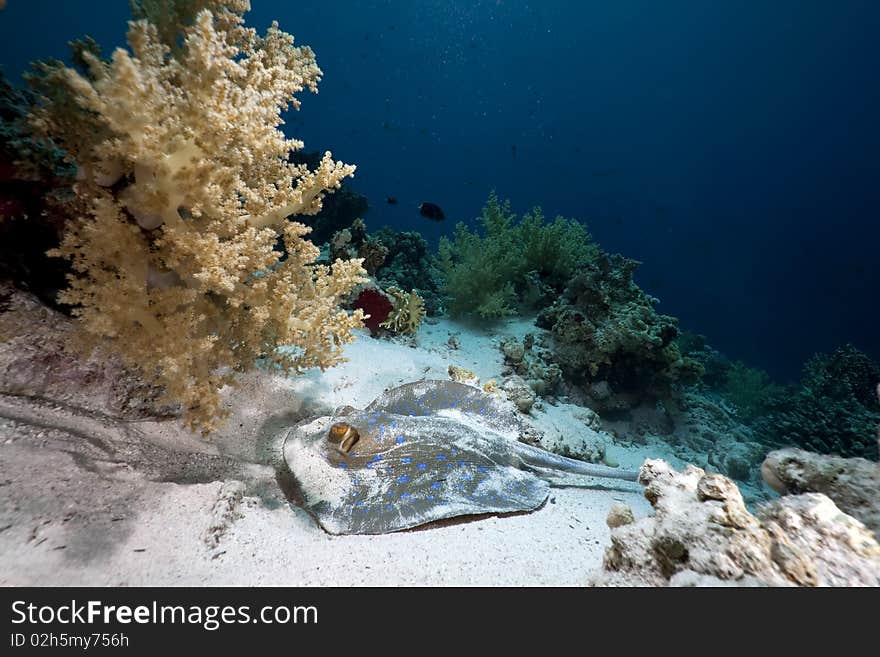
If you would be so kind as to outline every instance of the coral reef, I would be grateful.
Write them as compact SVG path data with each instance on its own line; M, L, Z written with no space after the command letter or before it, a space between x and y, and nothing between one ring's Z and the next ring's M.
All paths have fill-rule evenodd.
M319 250L304 238L310 229L285 217L318 213L324 193L336 189L355 167L335 162L327 152L316 170L288 162L288 154L303 147L301 142L286 138L279 128L282 110L300 105L294 95L304 89L315 90L321 74L310 48L293 46L293 38L273 24L263 37L243 24L248 0L202 0L196 3L173 3L183 12L172 20L162 9L167 3L139 3L134 14L149 17L129 23L129 52L119 47L107 63L85 48L80 54L88 69L86 76L55 62L43 65L32 83L43 96L31 119L42 136L63 148L78 170L76 192L87 212L65 232L61 246L52 253L70 260L76 273L60 300L75 306L86 348L109 341L122 360L162 386L167 400L180 402L190 424L210 432L223 415L217 391L260 359L290 372L336 364L353 328L361 325L361 313L340 311L338 300L364 278L359 261L337 261L332 268L313 264ZM282 262L274 247L280 235L288 255Z
M541 311L538 317L538 326L551 331L553 353L565 376L588 389L599 383L604 384L591 396L598 409L613 410L635 406L646 398L670 397L672 384L695 382L702 373L702 366L695 360L682 356L675 341L678 335L677 319L659 314L653 309L657 300L640 289L633 280L633 274L639 263L618 255L609 255L602 253L570 280L562 296L551 306Z
M681 354L700 363L704 369L701 378L701 384L712 390L720 391L724 390L727 380L728 372L732 366L730 359L709 344L705 336L686 330L682 330L677 340Z
M17 287L33 292L46 304L59 309L57 294L65 286L70 267L68 262L47 256L45 252L59 245L61 234L70 215L75 170L64 162L62 152L52 146L33 140L27 117L34 99L27 91L14 88L0 71L0 277L12 281Z
M529 413L535 404L537 399L537 395L528 383L521 377L517 375L505 377L500 386L505 395L517 408L521 413Z
M758 369L748 367L743 363L739 361L732 364L726 373L724 389L724 394L737 410L739 418L748 423L758 417L765 415L778 404L781 396L784 392L784 388L773 383L766 372Z
M416 333L426 314L423 301L417 292L413 291L407 293L396 287L391 287L386 291L392 298L393 307L386 320L379 325L395 333L411 335Z
M876 538L880 542L880 464L861 458L844 458L836 456L822 455L795 448L788 448L768 453L761 469L765 482L781 494L812 492L825 494L843 511L859 520L874 532Z
M562 380L562 372L559 366L552 361L552 357L548 349L539 345L540 340L532 333L527 333L521 341L514 337L503 338L499 346L504 355L505 363L513 373L522 377L533 391L538 395L545 396L555 392Z
M376 277L381 285L385 288L392 286L411 288L418 291L425 303L425 308L428 315L438 315L442 308L442 301L439 294L440 284L438 280L440 276L434 259L428 248L428 243L420 233L413 231L398 232L386 226L372 235L387 249L387 254L382 265L377 270Z
M501 205L493 191L479 218L484 234L472 232L461 222L456 227L453 239L441 238L438 254L439 267L445 278L442 291L449 299L448 310L453 315L474 314L484 318L494 318L515 314L528 295L528 288L533 287L534 275L528 281L526 276L535 271L541 281L560 290L570 276L595 258L597 249L585 227L575 220L558 217L551 223L546 223L540 208L533 209L517 222L508 201Z
M356 219L350 227L336 232L330 240L330 261L360 259L367 274L374 275L385 260L388 254L388 248L376 238L368 236L365 224L362 219Z
M834 453L844 457L878 458L877 427L880 422L880 403L875 395L876 387L880 381L880 368L867 356L851 345L845 345L831 354L817 354L806 364L800 386L779 401L769 415L757 419L754 424L756 433L769 443L778 446L794 446L825 454Z
M654 508L654 515L632 522L619 523L622 513L618 508L609 518L609 525L617 525L612 531L612 544L606 551L603 570L591 578L594 585L708 586L735 585L758 586L880 586L880 546L863 524L844 513L824 494L808 494L783 497L763 507L754 516L747 510L735 484L725 477L689 465L680 474L663 461L647 460L640 470L639 481L645 488L645 496Z
M675 418L675 429L666 438L672 445L677 455L686 460L704 467L711 466L727 476L742 482L757 483L759 467L768 449L747 425L742 424L735 413L713 396L694 390L684 390L677 399L678 412Z

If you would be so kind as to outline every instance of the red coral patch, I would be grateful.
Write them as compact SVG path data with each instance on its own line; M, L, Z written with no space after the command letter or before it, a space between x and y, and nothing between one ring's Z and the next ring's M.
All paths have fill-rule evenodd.
M371 333L376 334L379 330L379 325L386 320L393 309L392 303L382 294L377 289L367 288L360 292L357 299L354 304L354 309L361 309L369 316L364 320L364 324L370 329Z

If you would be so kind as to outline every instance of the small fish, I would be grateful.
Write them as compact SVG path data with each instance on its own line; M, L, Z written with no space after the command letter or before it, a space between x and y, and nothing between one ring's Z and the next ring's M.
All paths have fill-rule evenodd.
M391 196L390 196L386 198L386 203L390 205L398 205L398 201L395 197Z
M419 211L420 215L429 219L436 221L441 221L445 219L445 215L442 209L436 204L428 202L423 202L419 207Z

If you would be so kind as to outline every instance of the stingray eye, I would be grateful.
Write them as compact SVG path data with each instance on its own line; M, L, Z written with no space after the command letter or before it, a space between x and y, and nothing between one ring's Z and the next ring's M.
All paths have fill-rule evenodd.
M357 430L349 424L343 423L336 423L331 426L328 435L328 440L339 448L343 453L348 453L354 445L359 440L359 434Z

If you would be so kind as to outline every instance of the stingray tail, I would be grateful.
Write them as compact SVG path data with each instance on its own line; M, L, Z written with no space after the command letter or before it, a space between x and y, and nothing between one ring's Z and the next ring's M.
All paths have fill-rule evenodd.
M567 473L596 477L617 479L629 481L637 481L639 471L624 470L604 465L591 463L569 458L552 453L542 449L520 443L516 445L516 451L525 464L537 468L561 471Z

